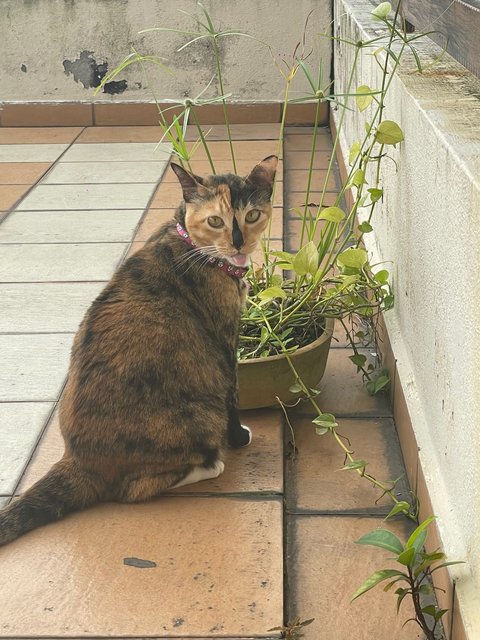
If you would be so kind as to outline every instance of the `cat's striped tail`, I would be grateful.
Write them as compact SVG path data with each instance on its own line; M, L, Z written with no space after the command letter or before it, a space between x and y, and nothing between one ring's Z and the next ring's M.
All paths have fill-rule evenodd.
M0 512L0 546L8 543L27 532L50 522L56 521L71 512L79 510L101 501L105 494L104 481L99 476L90 473L79 467L75 461L69 458L63 458L51 468L49 472L19 498L14 501Z

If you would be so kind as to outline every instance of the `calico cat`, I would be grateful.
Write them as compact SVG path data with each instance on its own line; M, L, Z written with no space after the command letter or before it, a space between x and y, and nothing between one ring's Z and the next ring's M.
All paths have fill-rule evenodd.
M236 406L236 353L241 309L247 292L243 278L249 258L267 225L272 211L270 201L278 157L270 156L254 167L246 179L230 174L201 178L172 163L185 197L171 221L159 229L142 248L123 264L89 309L74 340L67 384L59 407L60 426L65 442L65 454L40 481L0 512L0 544L5 544L30 530L101 501L141 502L169 489L220 475L224 469L224 447L241 447L250 443L250 430L240 424Z

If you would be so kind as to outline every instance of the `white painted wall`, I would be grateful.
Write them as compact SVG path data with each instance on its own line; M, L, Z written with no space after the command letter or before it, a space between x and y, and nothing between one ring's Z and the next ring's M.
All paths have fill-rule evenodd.
M93 101L93 90L64 72L64 60L72 61L79 70L80 52L92 52L91 56L84 54L84 74L88 69L87 59L92 59L99 65L106 62L110 71L129 53L132 43L141 54L165 56L176 72L171 76L154 66L149 67L149 82L159 99L182 99L197 95L211 79L215 70L209 46L204 40L177 54L177 49L187 42L188 36L169 33L137 34L140 30L153 27L166 27L192 30L193 21L178 10L201 14L193 0L2 0L0 14L2 89L0 102L27 101ZM314 10L307 29L307 48L314 51L309 61L324 60L326 79L330 73L331 46L329 40L319 38L316 34L327 30L331 21L331 3L312 0L245 0L241 2L205 0L204 4L220 28L240 30L265 41L272 46L279 61L283 56L290 62L296 45L302 38L305 20L310 11ZM239 102L277 101L283 98L283 80L266 48L249 38L233 36L219 39L226 76L226 90L234 93L232 99ZM151 101L152 97L139 66L128 69L119 79L126 79L128 88L118 95L99 94L96 101ZM297 90L301 91L305 84L298 82ZM213 90L205 96L215 95Z
M405 133L405 143L391 153L399 165L398 175L392 162L384 163L385 201L374 222L375 233L365 236L367 247L376 260L394 262L386 265L393 275L395 308L386 314L386 322L419 448L421 461L446 552L453 559L467 560L466 564L453 567L452 574L458 578L457 591L470 638L480 638L480 344L480 171L480 81L447 55L438 65L419 75L412 59L407 59L392 84L384 117L398 121ZM369 17L373 5L367 0L336 0L336 35L357 40L372 37L379 28ZM341 89L351 68L354 47L336 43L334 47L336 88ZM369 111L348 113L342 147L347 158L350 144L362 135ZM379 86L379 69L372 56L365 50L359 69L357 85ZM440 51L432 42L420 46L425 59L432 59Z

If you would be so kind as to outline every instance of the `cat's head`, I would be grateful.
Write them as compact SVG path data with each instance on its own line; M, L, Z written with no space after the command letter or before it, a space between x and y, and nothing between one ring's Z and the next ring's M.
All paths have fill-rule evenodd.
M255 166L247 177L243 178L233 174L216 175L203 178L190 173L175 163L170 163L178 178L182 188L185 205L185 215L184 224L193 242L206 253L224 259L237 266L244 266L248 264L249 257L256 247L272 215L271 196L278 158L272 155L266 158Z

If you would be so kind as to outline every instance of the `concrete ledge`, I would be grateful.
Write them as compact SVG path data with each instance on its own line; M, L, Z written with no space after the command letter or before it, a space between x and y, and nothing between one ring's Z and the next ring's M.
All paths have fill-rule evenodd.
M399 122L405 132L405 142L396 150L388 150L398 165L398 174L392 161L384 164L382 181L385 192L382 208L375 214L373 234L365 235L365 243L375 262L384 262L391 272L396 300L394 309L386 314L386 358L394 375L393 401L397 424L411 484L422 501L422 517L434 513L438 516L437 529L432 531L430 545L443 547L450 559L467 561L439 575L440 585L448 591L438 599L454 613L446 621L447 638L480 638L480 462L478 428L480 420L480 395L478 391L478 364L475 357L480 345L478 314L480 254L478 247L477 213L480 209L480 80L447 55L436 65L428 66L422 75L417 72L413 58L405 58L391 85L385 117ZM336 0L336 35L356 41L381 35L380 27L369 18L373 5L367 0ZM345 158L354 139L361 139L369 113L348 112L340 144ZM339 42L334 45L336 91L342 91L353 58L354 48ZM379 87L379 68L367 50L361 59L355 83ZM417 44L424 65L431 63L441 51L429 40Z
M69 102L29 102L25 103L0 103L0 127L43 126L145 126L158 124L158 110L155 103L139 102L106 103L98 102L91 103ZM245 103L229 104L227 108L231 124L279 123L281 119L283 102L264 102L262 103ZM300 103L288 105L286 124L293 125L313 125L315 117L315 103ZM216 104L203 106L196 109L197 116L201 124L224 124L223 105ZM161 104L161 109L170 108L164 115L168 120L182 112L182 107L174 107L170 104ZM323 104L320 115L320 125L326 124L328 119L328 106Z

